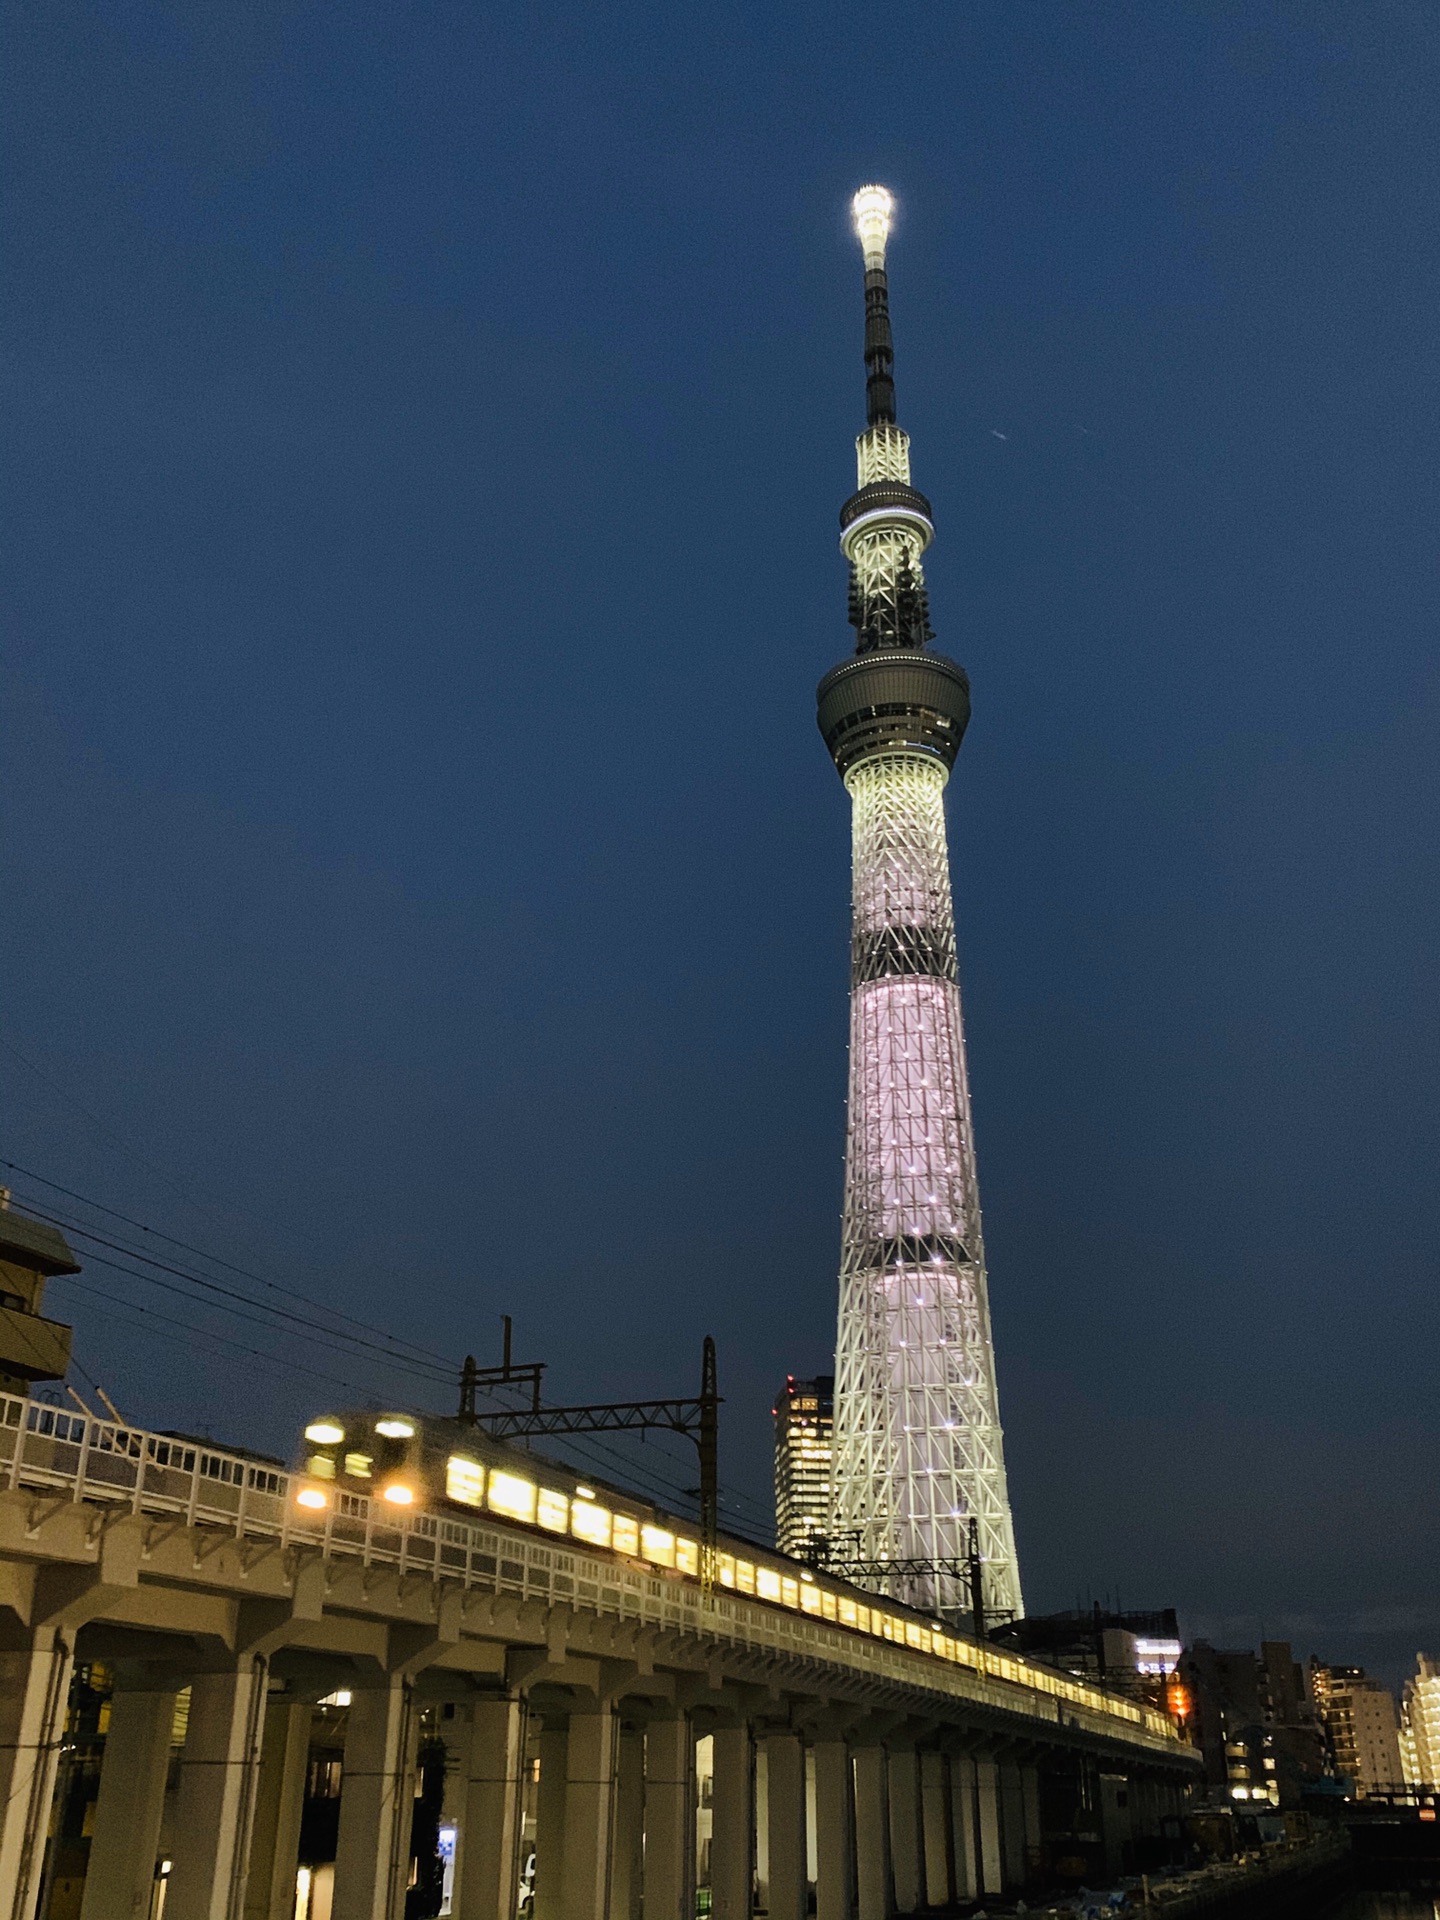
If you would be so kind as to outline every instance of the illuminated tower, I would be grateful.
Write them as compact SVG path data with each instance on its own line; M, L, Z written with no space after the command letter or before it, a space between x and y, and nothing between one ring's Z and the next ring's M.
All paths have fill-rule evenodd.
M853 208L865 264L867 428L857 441L858 488L841 510L841 547L850 565L850 621L857 633L856 654L832 670L818 687L818 724L853 803L853 899L848 1127L835 1391L835 1554L839 1561L922 1562L928 1568L865 1581L956 1619L971 1619L971 1592L955 1564L966 1560L971 1516L977 1519L986 1611L1019 1614L1021 1601L1002 1450L959 994L943 792L970 715L969 683L962 669L926 649L932 636L920 562L933 534L930 503L910 484L909 438L896 424L885 251L893 202L883 187L857 193Z

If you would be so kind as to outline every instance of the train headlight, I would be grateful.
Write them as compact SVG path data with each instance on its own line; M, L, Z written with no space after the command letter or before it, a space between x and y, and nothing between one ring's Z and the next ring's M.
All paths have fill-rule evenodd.
M308 1510L322 1511L328 1507L329 1498L325 1490L319 1487L306 1485L300 1488L295 1497L297 1505Z
M402 1482L391 1482L382 1489L382 1498L389 1504L400 1507L408 1507L415 1503L415 1491L409 1484Z

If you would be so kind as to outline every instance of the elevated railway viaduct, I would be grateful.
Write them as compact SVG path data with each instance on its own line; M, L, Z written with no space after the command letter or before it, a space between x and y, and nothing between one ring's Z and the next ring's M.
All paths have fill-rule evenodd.
M451 1911L465 1920L515 1920L522 1873L532 1873L536 1920L694 1920L699 1875L715 1915L801 1918L812 1892L820 1920L876 1920L1021 1886L1047 1846L1119 1848L1181 1802L1199 1762L1157 1713L897 1615L893 1638L861 1635L827 1619L496 1520L395 1512L352 1498L343 1517L300 1507L303 1480L242 1457L0 1395L0 1916L36 1920L54 1893L56 1782L75 1663L104 1662L114 1684L83 1888L72 1896L82 1920L147 1920L159 1903L155 1876L165 1828L164 1920L293 1920L298 1846L316 1702L348 1696L333 1875L309 1920L395 1920L404 1912L418 1730L426 1717L442 1726L455 1850ZM189 1704L182 1746L172 1753L177 1698Z

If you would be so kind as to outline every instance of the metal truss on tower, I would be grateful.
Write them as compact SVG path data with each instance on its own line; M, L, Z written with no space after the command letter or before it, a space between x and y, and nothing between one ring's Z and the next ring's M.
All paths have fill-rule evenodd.
M835 1391L834 1537L851 1543L868 1584L967 1624L975 1615L968 1555L978 1536L984 1611L995 1619L1020 1613L1021 1597L1004 1467L962 1025L943 795L969 716L969 684L960 668L925 648L932 637L920 559L933 534L929 502L910 485L909 440L896 424L885 258L891 203L883 188L866 188L856 198L856 220L865 254L868 427L857 443L859 488L842 510L842 547L851 566L850 618L857 632L856 653L827 675L818 692L819 724L853 802L853 897L849 1106Z

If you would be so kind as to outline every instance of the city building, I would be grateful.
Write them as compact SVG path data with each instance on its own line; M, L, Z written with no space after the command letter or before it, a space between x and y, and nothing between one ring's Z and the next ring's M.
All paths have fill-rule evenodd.
M1305 1675L1286 1642L1263 1641L1260 1652L1218 1650L1202 1639L1186 1650L1177 1669L1190 1697L1190 1731L1204 1758L1207 1785L1213 1796L1239 1802L1259 1801L1283 1808L1299 1807L1306 1787L1327 1777L1326 1739L1308 1691Z
M864 258L867 427L857 440L858 487L841 510L841 546L850 567L849 616L857 646L818 686L818 724L852 801L853 851L850 1058L835 1401L835 1535L863 1582L959 1621L973 1618L966 1568L971 1519L977 1522L986 1611L997 1620L1019 1615L1022 1605L1003 1455L964 1046L943 796L970 714L969 683L961 668L934 652L921 559L934 534L930 503L911 485L909 437L897 424L885 258L893 202L884 188L866 187L853 205Z
M1328 1740L1336 1774L1351 1781L1361 1798L1369 1792L1393 1788L1405 1781L1400 1744L1400 1719L1394 1695L1361 1667L1325 1665L1312 1657L1310 1664L1310 1687L1316 1710Z
M1431 1785L1440 1780L1440 1659L1421 1653L1417 1655L1417 1672L1405 1684L1403 1700L1403 1731L1407 1762L1413 1771L1407 1776L1411 1784Z
M62 1234L53 1225L24 1216L11 1208L9 1190L0 1188L0 1392L25 1393L37 1382L63 1379L70 1361L71 1327L42 1316L41 1309L47 1279L81 1272Z
M804 1380L788 1376L774 1403L776 1543L782 1553L804 1558L816 1552L816 1542L825 1539L829 1533L832 1492L833 1430L833 1375Z
M1045 1615L1032 1615L993 1628L988 1636L998 1644L1041 1658L1048 1664L1158 1706L1166 1704L1167 1684L1179 1664L1183 1650L1174 1609L1139 1611L1105 1610L1096 1603L1090 1608Z

